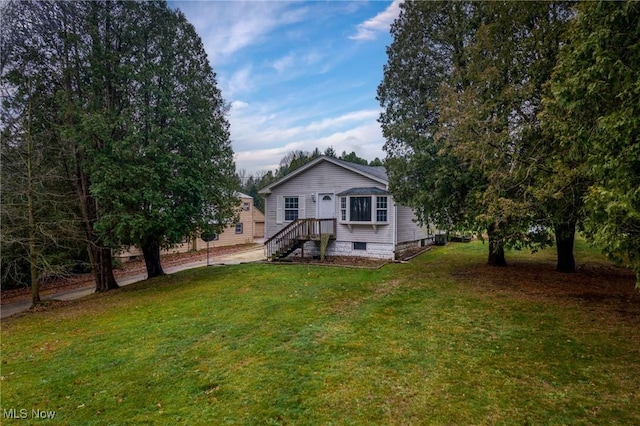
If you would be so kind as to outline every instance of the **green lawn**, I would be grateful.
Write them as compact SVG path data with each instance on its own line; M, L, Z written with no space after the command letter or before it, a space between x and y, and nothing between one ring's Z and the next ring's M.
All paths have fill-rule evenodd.
M593 274L602 259L582 246L577 260L594 265L588 274L564 275L553 272L553 252L507 254L513 265L494 274L484 266L486 246L478 242L434 248L406 264L392 264L375 271L315 266L259 264L202 268L135 284L106 295L95 295L66 307L2 321L1 424L13 424L10 410L27 415L19 424L48 423L32 416L32 410L55 411L54 424L244 424L355 425L368 424L552 424L640 424L640 320L633 312L639 301L609 298L540 295L541 282L533 282L537 291L521 285L520 280L536 281L550 275L558 281L586 280L596 288L603 279ZM627 288L634 283L633 273L619 278Z

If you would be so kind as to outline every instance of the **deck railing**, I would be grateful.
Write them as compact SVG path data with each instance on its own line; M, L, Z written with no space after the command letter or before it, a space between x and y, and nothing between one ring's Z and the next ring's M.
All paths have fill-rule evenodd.
M265 241L265 256L270 259L279 257L289 253L290 250L302 242L314 240L320 240L321 235L327 234L331 237L335 237L336 229L336 218L326 219L313 219L298 219L290 223L277 233Z

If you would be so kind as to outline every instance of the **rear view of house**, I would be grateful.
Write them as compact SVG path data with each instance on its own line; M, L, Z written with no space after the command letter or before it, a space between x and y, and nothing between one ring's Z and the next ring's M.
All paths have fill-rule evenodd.
M318 254L322 243L326 244L326 255L343 255L393 259L400 257L403 252L431 243L433 237L428 228L419 225L413 212L410 208L395 203L393 197L388 191L388 179L384 167L365 166L347 162L330 157L321 156L259 191L265 198L265 245L267 258L285 257L298 249L305 254Z

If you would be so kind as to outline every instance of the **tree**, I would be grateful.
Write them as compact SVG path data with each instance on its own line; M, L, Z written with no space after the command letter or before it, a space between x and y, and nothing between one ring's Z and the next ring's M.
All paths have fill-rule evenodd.
M330 147L326 148L323 154L324 155L328 157L337 158L337 154L333 146L328 146Z
M585 229L587 237L600 246L613 259L631 266L636 270L638 286L640 286L640 106L638 100L638 85L640 74L640 4L632 1L620 2L584 2L579 5L577 17L571 25L567 43L562 49L552 77L549 94L545 101L544 121L549 128L556 135L562 150L573 157L579 154L584 155L589 182L583 198L585 203Z
M532 3L520 4L509 2L463 3L407 2L392 28L394 42L388 50L389 60L377 95L384 109L380 117L388 155L386 166L390 176L390 188L398 200L415 208L422 221L433 222L440 227L475 231L480 235L486 232L489 239L489 265L505 266L504 247L542 247L548 242L544 235L528 233L538 218L530 189L537 173L541 130L536 116L540 106L541 87L550 75L566 18L565 5L550 3Z
M422 2L412 1L401 4L401 13L391 27L393 42L387 49L388 61L384 68L383 80L378 88L378 99L383 109L379 119L385 139L384 151L388 154L385 163L390 182L390 190L398 202L412 207L422 223L433 223L444 229L464 228L470 226L468 206L473 204L470 191L473 186L482 186L486 180L460 159L442 136L440 94L441 86L445 84L461 90L466 84L455 71L466 67L466 48L475 31L474 15L477 4L472 2Z
M368 163L370 164L367 165L372 166L384 166L384 162L377 157L375 159Z
M539 174L548 174L548 170L539 166L544 163L545 144L551 142L544 139L537 115L541 108L542 87L550 77L569 15L567 4L549 2L541 3L487 2L478 5L477 14L479 25L472 40L467 47L467 64L457 70L466 84L462 89L445 85L441 93L443 137L458 157L484 178L484 185L472 187L478 204L471 206L475 216L469 219L478 227L486 227L491 245L500 246L541 248L550 243L544 234L528 232L541 222L559 224L536 213L540 204L531 191ZM559 242L570 241L569 254L572 255L573 227L556 234ZM563 264L565 250L559 249L559 265Z
M159 257L159 249L174 244L204 228L221 229L234 214L236 200L233 194L233 164L224 104L200 40L181 13L170 11L165 2L92 2L11 2L12 19L3 20L23 43L13 43L4 63L9 71L24 66L35 75L46 76L46 102L33 103L42 117L46 113L51 146L55 146L67 174L74 187L96 282L96 292L117 288L112 269L112 249L135 243L144 251L149 277L162 273ZM16 79L10 95L23 89L28 80Z
M355 164L368 165L368 161L366 159L358 157L356 153L353 151L347 155L346 151L343 151L339 158L341 160L353 163Z
M46 91L38 93L38 97L47 101L33 104L41 117L47 114L47 125L51 138L48 143L59 153L57 157L65 171L69 182L75 191L89 256L96 282L96 291L105 291L118 287L113 275L111 250L95 231L94 226L100 215L100 205L90 192L91 180L88 168L92 161L92 154L104 147L104 141L88 132L87 127L105 125L97 119L112 114L119 106L114 95L115 85L96 76L91 67L90 54L102 54L97 45L92 45L86 30L88 16L102 6L103 11L107 10L104 3L72 2L67 3L39 2L12 2L6 10L12 15L6 21L22 43L14 43L10 48L5 65L7 70L17 70L23 67L31 73L46 77ZM122 16L122 3L113 3L109 10L110 18L98 18L105 22L127 22L112 18L118 11ZM11 82L13 94L23 92L28 80L18 78ZM111 62L103 55L106 64Z
M41 278L65 273L68 266L65 261L71 249L65 245L78 238L76 217L73 208L73 200L65 189L66 180L57 162L52 160L57 154L50 146L50 135L44 118L34 104L47 101L39 96L48 91L38 75L32 75L26 68L20 73L11 73L5 76L9 80L28 80L17 94L3 102L2 161L2 190L0 194L2 241L2 277L3 287L10 281L30 284L32 298L32 307L41 304L39 288ZM28 267L28 277L22 275L23 265Z
M72 44L77 46L78 40L66 36L71 29L79 26L80 4L21 2L3 3L2 13L3 19L2 60L3 109L7 114L9 125L3 129L3 146L7 168L18 167L3 183L4 188L16 191L3 191L5 199L13 197L13 201L3 204L6 208L3 212L28 218L27 224L34 304L37 302L37 283L34 272L41 272L43 267L56 270L64 251L61 244L75 228L75 213L71 203L79 200L68 197L70 183L75 182L77 188L83 187L86 181L82 175L79 150L62 145L63 123L70 122L60 101L65 87L71 89L71 76L76 74L67 66ZM111 272L110 253L107 248L108 269L95 266L97 289L101 289L101 284L116 283ZM87 216L91 203L86 199L80 202L84 225L91 223L92 218ZM87 233L86 240L89 246L89 253L101 253L100 245ZM12 233L5 226L3 237ZM57 253L51 253L52 244ZM54 254L60 255L55 263Z
M115 77L121 76L128 95L126 114L117 117L123 136L110 139L108 149L97 151L92 174L92 193L101 204L105 212L96 224L96 228L112 246L135 244L142 248L149 278L163 274L160 259L160 249L172 246L202 230L218 233L236 216L235 169L226 118L226 108L200 39L181 12L172 11L163 3L137 3L136 31L132 36L137 50L129 59L134 69L112 67Z
M283 177L309 162L314 158L311 153L305 151L299 150L294 150L286 154L280 161L279 167L276 172L276 177L279 178Z

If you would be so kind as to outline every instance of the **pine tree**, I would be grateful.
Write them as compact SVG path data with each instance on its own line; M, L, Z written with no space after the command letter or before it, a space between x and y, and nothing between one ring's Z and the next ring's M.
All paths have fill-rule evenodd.
M585 230L588 238L603 248L613 260L632 266L636 271L640 287L640 105L638 99L638 83L640 79L640 4L632 1L621 2L584 2L579 5L577 17L570 27L568 42L562 49L552 79L542 118L551 133L555 134L562 153L575 162L579 157L584 166L579 169L587 187L580 195L584 200ZM571 170L572 163L566 163Z

